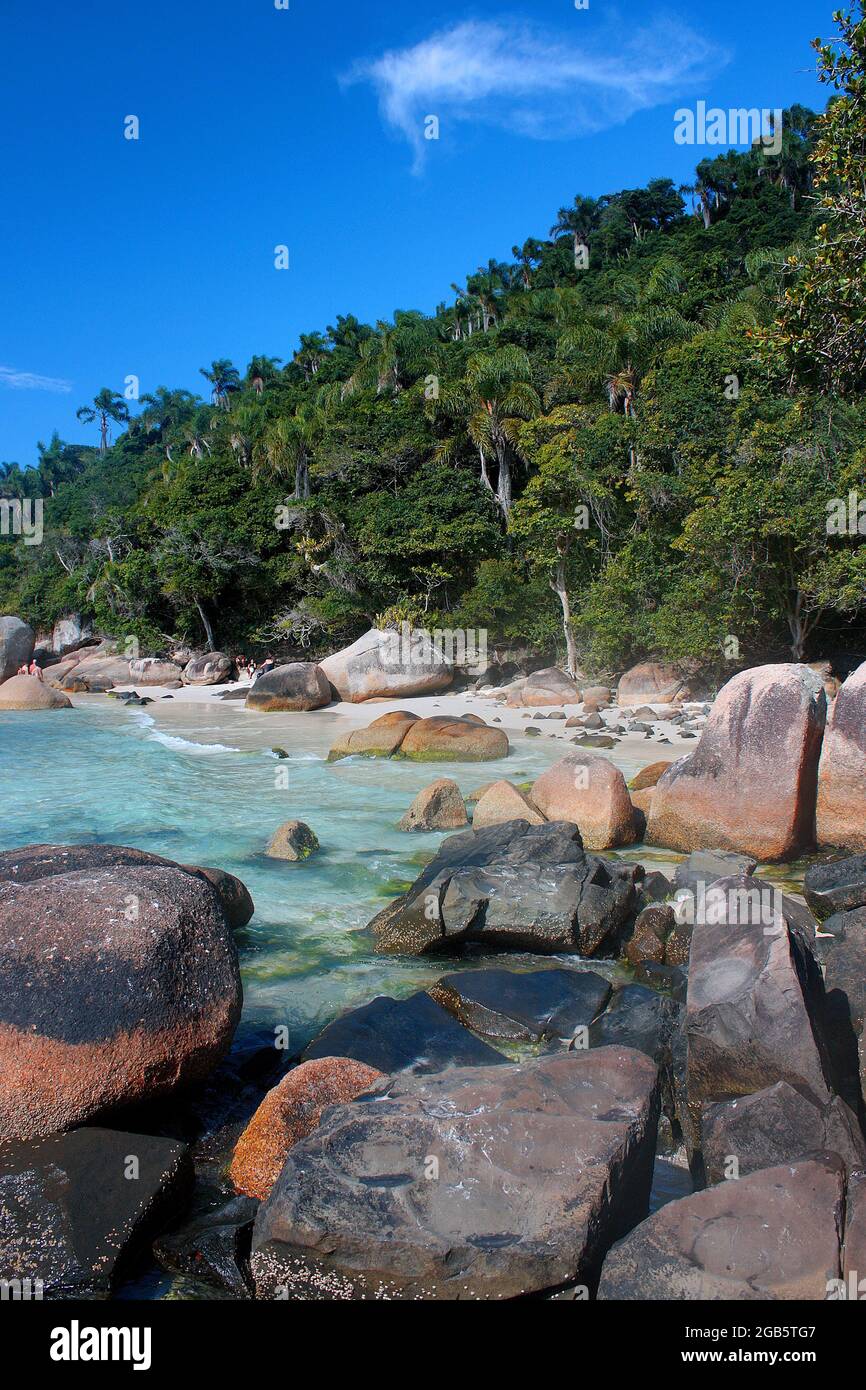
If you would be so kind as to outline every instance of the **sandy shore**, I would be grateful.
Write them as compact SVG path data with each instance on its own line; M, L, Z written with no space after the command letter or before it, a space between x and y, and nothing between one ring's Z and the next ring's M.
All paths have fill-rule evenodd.
M466 692L441 692L435 695L373 700L358 704L336 702L320 710L299 713L281 712L267 713L246 709L242 699L223 700L224 693L246 691L251 687L246 682L205 687L187 686L175 691L158 686L117 687L121 690L133 690L154 702L146 707L153 717L171 719L171 710L184 711L184 723L189 729L194 708L201 706L202 724L206 727L217 711L232 711L232 723L242 719L245 734L261 733L263 743L272 743L298 730L300 720L305 730L327 732L333 742L348 727L365 727L381 715L403 708L421 717L474 714L505 730L513 741L535 746L549 742L560 743L563 756L580 730L565 728L565 720L548 720L549 708L510 708L493 697ZM664 720L657 725L655 735L628 734L619 738L614 748L602 751L625 770L635 769L664 757L676 758L694 750L696 740L683 738L677 727ZM616 724L621 718L620 710L614 707L601 713L605 724ZM583 704L559 706L568 717L583 715ZM528 726L540 730L539 738L527 737ZM538 714L541 719L529 719L524 716ZM686 711L700 706L685 706ZM84 699L106 699L101 696Z

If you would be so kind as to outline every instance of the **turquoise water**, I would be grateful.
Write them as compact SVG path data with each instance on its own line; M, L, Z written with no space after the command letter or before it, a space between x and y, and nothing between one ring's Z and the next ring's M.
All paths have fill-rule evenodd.
M336 717L328 714L259 716L229 705L163 705L130 710L107 698L92 697L70 713L0 713L0 849L35 843L119 843L188 863L220 866L242 878L257 905L253 921L238 937L245 993L243 1029L288 1026L292 1053L300 1049L337 1013L381 993L405 995L437 978L444 966L374 955L366 924L379 908L413 879L443 836L398 832L395 825L417 792L438 776L454 776L464 793L496 777L530 780L567 750L560 740L514 736L511 757L495 764L421 764L354 759L328 765L325 756L339 729ZM275 827L294 817L308 822L321 840L321 852L301 865L269 860L262 854ZM270 747L283 746L290 758L278 761ZM375 713L358 715L358 724L367 724Z

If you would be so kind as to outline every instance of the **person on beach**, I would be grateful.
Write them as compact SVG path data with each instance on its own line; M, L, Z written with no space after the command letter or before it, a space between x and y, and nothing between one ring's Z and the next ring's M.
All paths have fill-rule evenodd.
M276 664L272 655L268 654L265 660L259 668L255 671L252 679L254 683L262 676L267 674L274 669Z
M29 668L25 668L25 673L35 677L39 680L43 681L43 676L42 669L36 664L35 659L31 661Z

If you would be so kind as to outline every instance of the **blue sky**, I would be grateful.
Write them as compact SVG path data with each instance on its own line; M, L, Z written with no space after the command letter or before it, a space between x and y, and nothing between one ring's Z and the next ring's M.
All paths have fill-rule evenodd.
M463 275L530 235L546 235L558 207L580 192L598 195L664 175L684 183L705 152L673 143L673 110L701 99L724 108L824 103L808 40L832 35L832 0L755 0L656 5L653 0L594 0L582 11L570 0L425 0L289 0L285 10L270 0L148 0L136 6L91 0L79 7L57 0L4 0L0 17L0 460L34 463L37 439L97 440L74 415L103 385L122 390L126 376L138 375L143 393L160 384L205 390L197 368L225 355L243 369L253 352L290 358L300 332L324 327L343 311L371 321L404 307L431 310ZM274 247L289 247L290 269L274 270ZM422 139L428 115L439 117L439 140ZM139 140L124 139L124 118L140 120Z

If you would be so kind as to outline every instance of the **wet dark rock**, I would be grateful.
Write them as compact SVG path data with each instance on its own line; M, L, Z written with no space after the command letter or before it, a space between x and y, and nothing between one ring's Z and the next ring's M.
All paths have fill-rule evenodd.
M611 987L608 981L594 972L565 969L550 969L522 972L493 969L481 969L443 976L429 991L432 997L466 1026L489 1037L517 1041L572 1037L578 1027L589 1025L602 1010L609 999Z
M634 875L611 862L584 852L576 825L557 821L532 827L518 819L449 837L409 891L379 913L371 924L379 951L412 954L459 950L467 942L482 942L485 946L542 952L576 951L589 956L603 947L613 949L629 915L635 898Z
M866 906L866 854L859 854L827 863L812 865L807 869L804 880L804 894L807 904L821 920L836 913L848 911Z
M403 1000L380 996L362 1007L348 1011L326 1027L303 1052L303 1060L328 1057L350 1057L388 1075L410 1068L420 1073L433 1072L448 1067L503 1065L505 1058L462 1026L424 991Z
M256 1218L252 1266L259 1298L406 1300L503 1299L594 1281L605 1251L647 1211L658 1110L655 1066L647 1058L626 1049L610 1048L582 1054L565 1053L509 1066L459 1069L425 1077L398 1076L376 1094L328 1110L319 1129L291 1149L279 1180Z
M192 1182L192 1168L186 1146L162 1138L98 1128L87 1128L26 1143L0 1144L0 1279L39 1281L44 1299L105 1297L133 1255L144 1249L154 1234L180 1212L188 1200Z
M216 1189L203 1187L198 1191L192 1210L183 1221L161 1234L153 1245L153 1252L160 1265L169 1272L197 1279L226 1292L238 1299L252 1298L252 1283L249 1271L249 1257L254 1219L260 1204L254 1199L243 1196L228 1196Z

